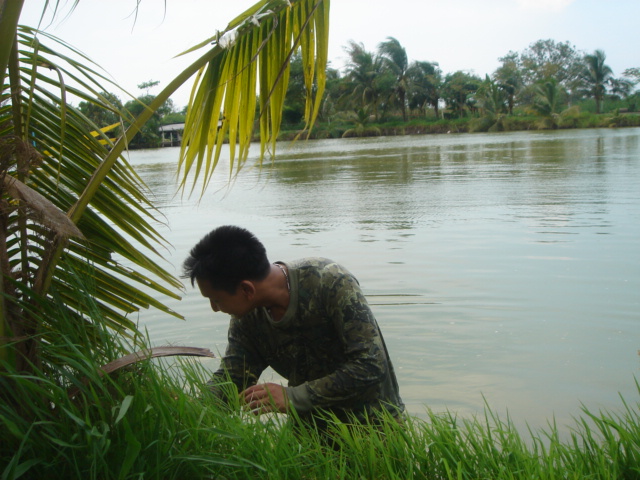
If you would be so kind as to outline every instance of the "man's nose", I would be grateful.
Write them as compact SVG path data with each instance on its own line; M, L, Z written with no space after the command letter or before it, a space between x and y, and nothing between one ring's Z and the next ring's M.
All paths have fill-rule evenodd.
M211 307L214 312L218 312L219 310L219 308L217 304L214 300L210 300L210 305Z

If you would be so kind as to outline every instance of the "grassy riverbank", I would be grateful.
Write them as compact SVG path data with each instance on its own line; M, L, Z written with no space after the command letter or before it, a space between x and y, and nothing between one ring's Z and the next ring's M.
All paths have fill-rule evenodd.
M289 424L273 418L256 421L252 416L213 407L204 384L209 373L194 359L171 364L155 361L143 362L106 377L97 376L99 366L128 352L124 344L90 321L81 327L76 322L41 345L44 364L37 375L26 377L5 368L0 377L2 401L0 413L0 462L3 479L24 478L70 478L245 479L250 478L295 479L343 478L348 479L426 479L601 478L640 479L640 404L621 400L619 412L592 412L583 410L569 434L560 435L551 418L548 430L518 432L508 419L500 419L487 407L484 415L476 418L458 418L454 412L429 412L427 420L409 419L403 426L389 421L381 433L368 427L353 431L337 425L334 439L340 448L328 450L313 434L296 435ZM87 336L103 336L101 352L87 351ZM69 388L80 387L80 393L70 399ZM46 315L65 315L60 311L48 311Z

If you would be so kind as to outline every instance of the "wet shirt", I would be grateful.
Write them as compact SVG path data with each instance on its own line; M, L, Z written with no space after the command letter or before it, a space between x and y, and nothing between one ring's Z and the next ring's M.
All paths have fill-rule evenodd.
M228 375L240 391L256 383L261 373L269 366L288 381L287 393L290 402L300 414L305 415L319 409L331 411L342 419L347 411L359 416L384 408L396 416L404 409L400 396L396 377L381 332L356 279L348 270L331 260L320 258L308 258L287 263L279 262L288 268L290 283L290 303L282 319L275 323L266 308L259 308L240 318L232 317L229 329L228 346L220 367L210 384L216 393L216 383Z

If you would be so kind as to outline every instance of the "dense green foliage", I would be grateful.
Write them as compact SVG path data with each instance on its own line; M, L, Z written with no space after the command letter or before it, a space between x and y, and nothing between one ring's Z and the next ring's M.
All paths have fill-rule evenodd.
M352 428L336 423L331 437L334 445L320 439L313 431L295 431L290 423L278 417L257 419L234 406L232 411L214 404L204 384L210 372L198 361L143 361L107 376L98 376L99 366L127 352L130 347L103 327L90 291L83 288L87 281L76 281L78 300L87 301L91 318L79 324L69 317L66 308L50 302L43 303L41 314L60 316L62 328L42 348L43 367L27 378L5 363L0 371L0 471L3 478L94 479L115 478L204 479L208 478L231 479L263 478L292 479L436 479L558 479L640 479L640 406L622 402L619 412L592 412L585 410L568 432L552 423L546 430L519 433L508 418L503 421L487 407L484 416L462 419L453 412L428 411L426 420L411 418L401 425L389 419L382 428L367 426ZM96 335L108 338L100 351L88 347L87 337ZM80 390L69 396L75 386Z
M628 69L617 79L605 62L606 56L600 49L592 54L581 53L568 43L558 43L552 40L539 40L520 53L511 52L501 59L501 66L483 79L469 71L459 71L443 74L437 62L415 61L409 64L403 47L392 37L380 44L377 52L368 52L361 43L351 42L345 49L349 58L343 74L335 70L328 71L327 93L318 123L311 136L315 138L442 133L483 132L575 128L599 128L640 126L640 116L637 112L639 92L634 92L634 87L640 80L637 69ZM295 123L296 103L289 100L285 105L289 112L281 139L295 138L296 130L302 126ZM292 68L292 85L301 84L294 80L297 70Z
M615 78L602 51L586 54L578 51L567 42L559 43L552 40L539 40L520 53L510 52L500 60L501 66L483 79L469 71L441 72L437 62L427 61L407 62L407 53L395 38L389 38L379 44L377 52L368 52L361 43L351 42L345 49L349 59L343 73L334 70L328 75L327 96L320 120L324 127L338 123L346 124L343 132L346 136L386 134L394 131L384 126L402 120L402 130L409 133L472 131L494 131L548 128L575 128L579 126L606 126L637 125L637 119L616 119L618 112L636 112L638 94L632 90L639 80L636 69L626 69L621 78ZM608 118L586 120L581 113L608 113ZM463 127L451 120L469 119ZM560 119L564 111L571 121ZM414 128L421 118L423 128ZM320 138L327 133L315 133Z
M380 43L376 52L367 51L363 44L352 41L344 48L349 58L342 72L329 67L327 74L326 93L322 101L317 130L310 135L315 138L388 135L402 133L436 133L470 131L499 131L566 128L582 128L638 125L637 118L621 118L618 113L637 112L640 105L634 86L640 81L636 68L628 68L617 78L606 64L606 54L600 50L587 54L579 51L569 43L540 39L521 52L510 52L500 59L501 66L483 79L469 71L442 72L435 61L409 61L405 48L394 38L390 37ZM295 137L294 130L304 128L305 102L308 89L300 56L294 55L291 62L289 84L284 102L283 121L285 128L281 139ZM145 140L134 140L131 147L159 146L159 138L152 133L160 124L179 123L185 120L172 105L156 113L146 129ZM147 94L136 101L127 102L124 110L133 113L153 96ZM607 117L598 119L585 114L605 113ZM461 125L455 119L468 119Z

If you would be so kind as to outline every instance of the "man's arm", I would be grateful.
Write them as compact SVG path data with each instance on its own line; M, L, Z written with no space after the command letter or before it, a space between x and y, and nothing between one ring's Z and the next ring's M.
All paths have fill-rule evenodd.
M219 398L228 403L230 395L236 394L257 383L259 377L266 367L249 339L240 327L240 321L236 318L231 318L228 334L228 344L219 368L207 383L211 392ZM229 381L235 386L235 390L229 386Z

